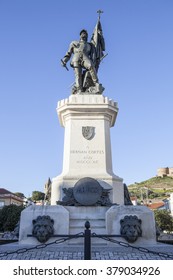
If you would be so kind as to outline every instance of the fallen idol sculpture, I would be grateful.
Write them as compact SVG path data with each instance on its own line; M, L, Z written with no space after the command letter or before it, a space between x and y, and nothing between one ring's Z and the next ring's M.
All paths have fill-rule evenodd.
M63 191L65 195L62 200L63 201L57 201L57 205L70 206L111 206L113 205L110 200L109 197L109 190L103 188L96 179L88 177L84 177L76 182L76 184L71 188L63 188Z

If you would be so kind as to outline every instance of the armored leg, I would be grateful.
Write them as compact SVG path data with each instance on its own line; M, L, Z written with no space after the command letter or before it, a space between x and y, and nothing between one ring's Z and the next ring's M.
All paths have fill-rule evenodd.
M89 70L93 83L95 84L99 81L98 80L97 74L95 68L91 66Z
M82 68L80 67L74 67L75 77L75 82L77 90L82 90Z
M98 79L97 74L95 68L93 64L90 60L87 60L83 61L83 67L89 71L91 77L94 84L98 83Z

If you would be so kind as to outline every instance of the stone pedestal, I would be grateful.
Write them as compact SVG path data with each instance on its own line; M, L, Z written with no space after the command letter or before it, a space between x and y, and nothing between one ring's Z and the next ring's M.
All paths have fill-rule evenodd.
M69 211L68 211L62 206L43 206L31 205L24 210L22 211L20 221L19 244L30 244L35 245L41 243L34 237L29 236L27 235L32 235L33 224L33 220L40 216L48 215L54 222L54 234L69 234ZM52 242L58 239L56 238L58 237L51 237L51 241ZM47 243L49 243L50 241L49 239Z
M126 216L135 215L141 222L142 236L137 239L132 245L145 245L152 244L152 245L156 243L156 230L155 228L154 213L144 206L128 206L122 205L118 206L116 205L111 207L95 206L81 206L77 207L73 206L43 206L31 205L22 211L20 222L20 226L19 241L20 244L29 244L36 245L41 243L33 236L27 236L32 235L33 221L39 216L49 216L54 222L54 235L50 237L46 243L54 242L60 238L56 235L74 235L85 231L85 222L89 220L91 231L91 233L95 233L101 235L120 235L120 221ZM64 243L60 244L60 246L69 245L80 245L84 246L84 237L74 238ZM101 245L117 246L115 244L96 237L91 240L93 245ZM123 237L117 237L116 240L119 241L127 242Z
M114 126L118 110L117 103L101 95L71 95L69 98L62 100L58 103L57 111L60 123L65 129L63 165L62 174L52 179L51 201L51 205L55 205L57 200L62 200L63 194L62 188L68 188L73 187L78 180L85 177L90 177L96 179L104 189L110 189L110 198L113 203L124 204L124 195L123 180L114 174L112 168L112 155L111 151L110 128Z
M52 179L51 198L51 206L31 206L22 211L20 225L19 242L25 244L39 244L40 239L32 236L27 236L32 234L33 224L37 223L37 229L40 221L49 219L49 225L53 222L54 230L54 235L50 235L50 240L46 239L49 243L57 239L56 235L65 234L65 235L83 233L86 220L90 222L92 233L114 235L119 235L122 228L122 224L139 227L140 236L135 241L135 245L152 244L156 242L155 224L153 212L146 207L140 206L124 206L124 191L123 180L114 174L112 168L112 156L111 149L110 128L114 126L118 111L117 103L101 95L73 95L68 98L63 100L58 103L57 111L60 123L65 129L63 168L62 173L58 176ZM66 241L69 245L74 244L83 245L83 237ZM73 203L69 204L69 200L64 201L66 198L62 188L67 188L66 192L70 198L74 197L78 204ZM101 244L107 245L109 242L98 238L92 238L92 244ZM56 205L57 200L65 206ZM121 236L118 241L126 241ZM106 192L108 200L104 200ZM99 204L102 195L102 204ZM119 204L113 206L112 203ZM45 224L43 228L45 231Z
M37 227L41 215L45 219L49 218L49 222L54 224L54 235L51 235L49 242L57 239L56 235L65 234L65 235L83 233L86 220L90 222L92 233L114 235L120 235L120 227L122 227L122 221L129 222L131 227L136 222L135 226L140 227L141 236L135 241L135 245L152 244L156 242L155 224L153 212L146 207L142 206L124 206L124 191L123 180L114 174L112 168L112 158L111 149L110 128L114 126L118 110L117 104L113 101L101 95L72 95L67 99L59 101L57 111L60 123L65 129L63 167L62 174L52 179L51 200L51 206L31 206L25 209L21 214L19 242L25 244L39 244L39 241L34 236L27 236L32 234L33 224L37 222ZM61 204L64 197L63 188L69 189L67 193L73 194L78 204L71 203L76 206L68 206L67 199L65 206L55 205L58 200ZM65 243L83 245L84 240L82 237L71 240ZM102 193L105 199L105 192L109 197L109 203L98 204ZM92 244L107 244L108 242L102 239L96 238L92 238ZM126 241L121 236L118 241ZM120 204L112 206L112 203Z
M156 229L155 224L154 213L149 209L145 206L129 206L121 205L119 206L113 206L107 211L106 216L106 222L107 234L120 234L120 220L124 218L126 216L134 215L138 217L137 218L141 220L141 222L142 236L138 238L134 245L140 245L140 246L148 244L155 244L156 242ZM118 238L118 241L125 241L124 238Z

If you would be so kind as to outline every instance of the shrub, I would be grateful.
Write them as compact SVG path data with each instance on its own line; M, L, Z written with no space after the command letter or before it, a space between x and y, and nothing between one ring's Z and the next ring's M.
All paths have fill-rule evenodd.
M172 232L173 230L173 218L168 211L164 209L165 210L155 210L154 212L156 223L161 230L164 231L164 230L168 232Z
M4 206L0 211L0 231L13 231L16 225L20 218L21 212L24 208L23 206L11 205L7 205L9 206Z

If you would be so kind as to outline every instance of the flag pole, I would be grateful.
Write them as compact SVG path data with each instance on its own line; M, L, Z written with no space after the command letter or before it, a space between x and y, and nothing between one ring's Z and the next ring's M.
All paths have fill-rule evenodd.
M97 13L99 14L98 17L100 21L100 15L104 12L102 10L98 10Z

